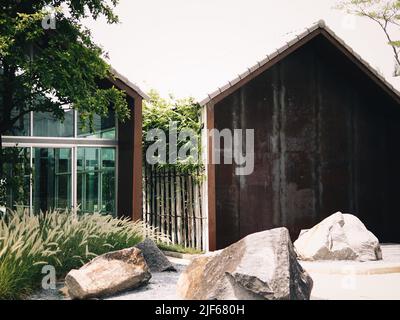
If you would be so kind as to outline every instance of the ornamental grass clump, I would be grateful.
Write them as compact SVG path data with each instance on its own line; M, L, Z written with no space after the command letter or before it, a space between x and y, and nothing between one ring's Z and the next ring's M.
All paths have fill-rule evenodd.
M10 212L0 219L0 299L11 299L22 298L28 295L40 285L43 275L41 271L44 265L53 265L60 279L73 268L78 268L95 257L104 253L134 246L146 237L159 241L168 242L169 240L155 229L142 222L132 222L127 218L119 219L99 214L80 214L69 211L62 212L58 211L53 211L36 215L31 214L26 211Z
M14 299L29 294L34 287L40 282L42 265L46 264L48 259L52 256L56 256L57 248L56 244L52 244L50 238L43 238L41 230L40 223L38 218L30 215L17 214L13 214L0 219L0 299Z

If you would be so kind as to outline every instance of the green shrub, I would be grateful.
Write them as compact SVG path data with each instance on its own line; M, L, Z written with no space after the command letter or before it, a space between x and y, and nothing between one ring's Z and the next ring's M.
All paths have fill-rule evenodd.
M29 294L40 285L42 277L41 270L44 265L53 265L56 269L58 277L62 277L73 268L78 268L96 256L108 252L134 246L146 237L150 238L156 241L169 241L156 230L142 222L132 222L128 219L119 219L99 214L77 214L73 212L61 212L55 211L35 215L25 212L13 212L0 219L0 299L12 299L21 298Z
M156 244L160 249L166 251L175 252L183 254L190 254L194 255L197 254L201 254L204 252L202 251L194 248L186 247L182 245L174 244L160 242Z
M143 125L142 132L143 156L146 157L146 152L150 145L153 145L153 141L147 141L146 137L149 131L153 129L159 129L166 133L166 146L169 153L174 153L173 149L169 150L169 134L173 134L170 127L170 123L175 123L177 132L174 134L178 134L184 130L189 129L197 135L197 145L193 145L187 141L182 141L178 140L177 146L178 150L184 146L188 147L188 154L191 154L193 149L198 156L201 155L201 131L203 127L201 116L201 108L199 104L195 102L194 98L177 99L172 96L166 99L161 97L157 91L152 90L149 92L150 100L143 103ZM189 156L183 160L178 157L176 164L165 163L165 164L160 163L155 166L159 169L173 169L180 173L188 173L201 178L203 174L204 166L200 160Z

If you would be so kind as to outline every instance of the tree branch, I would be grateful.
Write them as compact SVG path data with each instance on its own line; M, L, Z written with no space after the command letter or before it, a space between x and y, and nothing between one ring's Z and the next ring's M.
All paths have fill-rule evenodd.
M396 46L392 44L394 43L393 39L391 37L389 32L388 31L388 27L389 21L386 20L384 23L381 23L380 21L373 19L375 21L379 24L385 35L389 43L388 43L391 47L393 51L394 55L397 65L398 66L400 67L400 58L399 53ZM395 71L395 75L397 76L399 75L397 71Z
M393 24L399 26L400 26L394 19L397 14L397 10L388 4L387 4L380 15L380 18L379 16L365 10L366 9L358 5L358 9L354 10L353 13L366 17L377 23L383 31L388 41L388 43L391 47L393 51L395 60L398 66L400 67L400 59L399 52L397 48L393 43L394 42L388 30L389 24ZM399 75L397 71L394 72L397 77ZM388 13L392 10L391 14Z

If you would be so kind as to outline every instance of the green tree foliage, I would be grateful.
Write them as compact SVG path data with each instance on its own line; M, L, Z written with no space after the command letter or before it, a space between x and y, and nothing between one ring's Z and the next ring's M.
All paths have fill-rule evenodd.
M6 206L6 200L7 202L6 195L7 190L6 187L6 179L1 178L0 181L0 207ZM0 217L2 213L0 210Z
M146 161L146 152L148 148L153 142L145 140L147 133L152 129L159 129L166 133L167 142L167 149L169 153L174 152L169 147L169 133L178 134L183 130L188 129L192 130L196 135L198 144L195 146L190 146L190 148L197 148L196 152L199 156L201 153L201 132L203 127L201 119L201 108L193 98L175 99L172 95L167 99L161 97L156 91L152 90L149 94L150 98L149 102L144 102L143 113L143 149L144 161ZM179 158L176 164L159 164L157 168L173 168L182 173L190 173L195 175L201 173L203 166L199 160L188 157L183 160ZM178 141L178 150L186 144L191 143L188 141ZM170 124L174 122L176 125L176 133L170 132Z
M1 136L11 129L14 124L25 115L32 111L52 113L56 119L63 120L65 108L71 107L77 109L85 126L92 127L93 115L107 116L111 105L121 122L130 116L125 94L115 87L107 88L99 86L99 81L111 76L109 65L104 61L105 52L93 42L90 31L81 24L80 20L88 17L97 18L103 15L110 24L118 22L118 17L112 12L119 0L37 0L31 1L1 0L0 9L0 151L1 149ZM47 6L55 8L54 16L55 28L43 28L43 21L48 21L50 13ZM2 166L0 161L0 171Z
M30 159L29 155L24 148L10 147L3 150L5 160L3 175L3 187L0 191L0 205L7 206L7 191L10 195L13 203L8 203L9 206L22 205L27 202L27 200L30 190L30 185L29 181L32 170L30 166Z
M339 2L338 9L347 11L347 13L365 17L378 24L384 33L388 41L388 43L392 48L396 64L394 75L399 77L400 73L400 41L394 39L394 32L397 31L400 26L400 0L344 0Z

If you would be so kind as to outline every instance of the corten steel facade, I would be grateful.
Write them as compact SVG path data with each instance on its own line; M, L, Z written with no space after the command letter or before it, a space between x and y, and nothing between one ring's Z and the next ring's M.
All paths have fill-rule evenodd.
M125 92L132 117L121 124L111 112L109 118L95 117L95 132L89 132L81 129L78 112L72 109L65 110L65 119L63 123L54 119L50 113L32 113L15 126L9 134L3 137L4 150L16 150L19 154L19 159L23 159L20 165L33 168L25 178L25 183L16 190L7 190L7 207L23 206L33 212L55 209L78 208L83 212L98 212L120 216L128 216L136 220L142 219L142 102L149 97L136 86L112 68L113 77L98 83L102 87L114 86ZM5 160L5 170L14 170L12 165Z
M398 94L363 62L341 43L324 24L321 23L276 54L264 64L248 71L247 75L223 88L204 102L207 114L207 127L219 129L255 129L255 172L248 176L235 176L235 165L208 165L208 187L209 244L210 250L223 248L251 233L282 226L288 227L293 240L297 239L300 230L311 227L326 217L338 211L356 214L382 242L400 242L400 215L398 203L398 184L400 180L400 107ZM213 141L209 138L208 153L209 159L213 151Z

